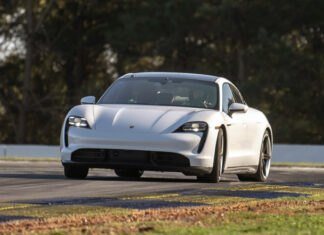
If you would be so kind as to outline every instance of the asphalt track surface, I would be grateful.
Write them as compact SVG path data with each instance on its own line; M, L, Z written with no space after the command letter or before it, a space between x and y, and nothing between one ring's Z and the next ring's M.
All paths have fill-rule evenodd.
M58 198L115 196L145 193L163 193L172 191L191 190L198 191L209 187L218 188L231 187L237 185L253 184L256 182L240 182L235 175L226 175L222 176L221 182L217 184L202 183L198 183L195 177L189 177L179 173L161 172L145 172L141 179L134 180L130 179L122 179L117 177L112 170L106 169L90 169L88 177L84 180L73 180L65 178L63 174L63 168L59 162L18 162L0 161L0 202L23 200L47 199ZM324 168L284 167L272 167L268 183L285 183L324 183Z

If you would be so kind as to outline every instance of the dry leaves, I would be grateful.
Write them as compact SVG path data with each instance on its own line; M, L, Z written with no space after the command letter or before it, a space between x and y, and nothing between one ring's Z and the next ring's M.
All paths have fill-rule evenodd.
M13 233L13 232L38 231L80 227L107 224L117 222L123 223L136 222L163 221L181 221L192 224L201 224L209 215L217 215L212 218L223 220L228 212L251 211L257 213L273 213L288 214L295 213L291 211L280 210L280 208L284 208L300 206L309 206L308 212L315 213L324 212L324 200L320 201L281 201L261 202L253 204L244 204L242 203L233 205L221 206L208 206L198 207L176 208L163 209L135 210L129 214L113 215L114 214L99 215L90 217L76 216L65 218L50 218L34 220L28 220L14 221L0 224L0 234ZM126 229L129 232L133 230L143 232L152 230L155 228L149 226L145 227L133 226L135 227ZM122 232L126 230L122 227L112 232Z

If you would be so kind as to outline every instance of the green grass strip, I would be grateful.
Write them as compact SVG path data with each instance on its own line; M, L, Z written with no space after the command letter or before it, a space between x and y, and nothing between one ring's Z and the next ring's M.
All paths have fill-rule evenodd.
M27 157L0 157L0 161L23 161L40 162L59 162L62 160L59 158L47 158L43 157L39 158Z
M309 167L322 168L324 167L324 163L317 163L301 162L275 162L270 164L273 166L280 167Z

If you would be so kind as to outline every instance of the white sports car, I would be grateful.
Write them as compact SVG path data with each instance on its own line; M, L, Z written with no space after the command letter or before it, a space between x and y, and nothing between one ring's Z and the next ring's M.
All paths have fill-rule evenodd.
M69 178L86 178L89 168L112 168L119 177L140 177L145 170L182 172L186 175L195 175L199 181L212 182L219 182L222 173L232 173L237 174L240 180L265 181L269 175L273 140L271 126L263 113L255 109L248 107L239 91L231 82L224 78L207 75L183 73L145 72L124 75L115 81L96 103L94 96L88 96L81 99L81 104L72 108L66 116L61 133L61 158L64 169L65 176Z

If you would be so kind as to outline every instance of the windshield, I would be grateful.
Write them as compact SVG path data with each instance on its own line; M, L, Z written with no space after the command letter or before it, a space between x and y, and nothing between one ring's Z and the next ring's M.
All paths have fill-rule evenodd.
M179 106L188 107L192 107L212 109L218 109L218 85L212 82L188 79L174 78L122 78L113 83L109 89L104 94L98 103L101 104L130 104L153 105Z

